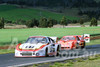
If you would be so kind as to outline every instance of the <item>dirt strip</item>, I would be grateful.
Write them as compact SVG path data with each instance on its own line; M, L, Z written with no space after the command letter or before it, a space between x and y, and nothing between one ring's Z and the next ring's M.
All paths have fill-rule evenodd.
M100 39L100 36L95 36L93 37L89 38L92 40Z
M0 46L0 49L6 49L11 48L9 49L13 49L17 46Z

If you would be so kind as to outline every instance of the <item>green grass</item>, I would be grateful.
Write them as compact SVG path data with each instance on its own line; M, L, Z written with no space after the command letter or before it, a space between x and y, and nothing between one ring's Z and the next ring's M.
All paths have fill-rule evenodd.
M95 59L95 58L91 59L93 60L89 59L83 62L77 62L72 65L72 66L69 67L100 67L100 55L99 57Z
M41 17L41 16L49 18L52 18L58 20L58 21L61 20L61 19L64 15L62 14L51 12L43 10L41 10L33 8L18 8L17 6L11 5L0 5L0 17L4 17L6 19L10 20L15 21L19 19L27 20L35 18L40 19ZM65 14L66 17L71 20L76 19L76 20L80 18L77 17L67 16Z
M6 45L10 44L13 38L18 38L18 41L22 41L26 40L29 36L37 36L35 35L40 36L56 36L60 38L67 35L76 35L89 34L93 34L100 33L100 27L82 27L78 28L37 28L23 29L0 29L0 45Z
M85 44L87 45L91 45L100 44L100 39L96 39L98 40L91 40L90 43Z
M5 54L10 53L14 53L14 49L9 49L11 50L5 49L0 49L0 54Z
M69 62L68 60L66 61L67 63L56 62L52 65L49 67L100 67L100 55L95 55L97 56L92 56L94 57L90 56L87 60L85 60L81 58L73 59L76 61Z
M100 59L92 61L90 60L84 62L78 63L77 63L70 67L100 67Z
M0 12L12 10L19 8L17 6L9 5L0 5Z

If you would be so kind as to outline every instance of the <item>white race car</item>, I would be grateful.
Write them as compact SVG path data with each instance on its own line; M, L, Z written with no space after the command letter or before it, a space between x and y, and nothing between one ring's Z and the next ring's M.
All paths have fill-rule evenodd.
M61 45L57 43L57 39L59 39L57 37L53 37L39 36L31 36L31 38L30 36L24 44L19 44L16 46L15 53L15 57L45 57L50 56L59 55L59 51L61 50Z

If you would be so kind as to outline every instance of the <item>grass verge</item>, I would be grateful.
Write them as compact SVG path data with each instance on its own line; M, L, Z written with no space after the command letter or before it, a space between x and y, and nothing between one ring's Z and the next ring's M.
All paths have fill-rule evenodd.
M97 40L91 40L90 43L86 43L86 45L91 45L100 44L100 39L95 39Z
M4 54L13 53L15 52L14 49L9 49L11 50L5 49L0 49L0 54Z
M30 67L35 67L33 66L38 67L44 67L42 66L48 67L100 67L100 55L94 55L96 56L92 56L84 58L78 58L70 60L68 60L61 62L49 63L45 66L45 62L44 64L35 64L32 66L27 66Z

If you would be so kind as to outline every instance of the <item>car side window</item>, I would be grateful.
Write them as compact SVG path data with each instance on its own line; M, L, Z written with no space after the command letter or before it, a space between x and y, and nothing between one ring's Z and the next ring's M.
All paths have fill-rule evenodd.
M80 40L78 36L77 35L76 38L79 42Z
M51 43L55 43L54 40L50 39L51 41Z
M49 37L48 36L49 42L50 44L51 42L51 41Z

